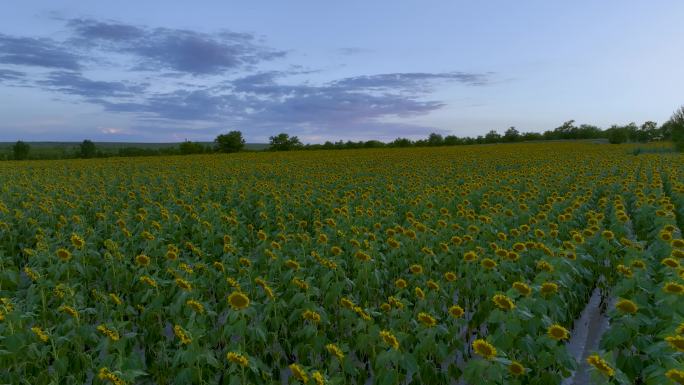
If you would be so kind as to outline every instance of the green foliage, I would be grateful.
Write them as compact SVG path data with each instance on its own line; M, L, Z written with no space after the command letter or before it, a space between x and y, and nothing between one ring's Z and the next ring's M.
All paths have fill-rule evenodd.
M671 132L671 136L677 150L680 151L684 151L684 106L682 106L676 111L675 111L670 119L667 123L669 131Z
M623 143L627 141L629 137L629 130L623 127L613 126L608 131L608 139L611 144L619 144Z
M84 140L79 146L79 154L81 158L92 158L96 156L97 150L95 145L92 141L88 140Z
M28 159L28 157L30 150L30 145L22 141L18 141L12 146L13 159L18 160L23 160Z
M215 140L216 146L217 151L227 153L239 152L244 148L245 142L242 135L241 131L231 131L226 134L222 134L217 136Z
M181 155L199 154L203 153L210 152L209 148L197 142L187 141L187 140L179 145L179 151Z
M288 151L296 149L302 147L302 144L297 136L290 137L288 133L281 133L275 136L271 136L269 139L269 143L270 145L269 150L274 151Z

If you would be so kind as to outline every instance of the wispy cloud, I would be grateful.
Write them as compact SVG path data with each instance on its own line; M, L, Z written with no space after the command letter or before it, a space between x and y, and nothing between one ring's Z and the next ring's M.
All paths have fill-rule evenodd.
M313 83L296 79L317 70L303 69L292 62L282 66L287 70L258 71L261 64L283 57L286 51L263 46L255 34L224 31L209 33L179 29L157 28L90 19L69 19L67 25L70 35L64 41L27 37L0 36L0 63L10 64L20 69L39 66L50 70L30 77L29 86L77 98L83 102L102 106L107 112L127 114L140 123L133 131L104 126L100 133L111 135L130 135L134 132L167 132L180 136L179 127L193 127L193 132L201 132L207 135L229 126L236 127L267 136L277 130L284 130L307 137L351 135L385 138L391 135L422 135L435 129L408 123L389 123L428 114L443 107L443 102L430 99L431 91L445 84L458 84L470 87L486 86L492 82L493 73L443 72L416 72L363 75ZM0 69L0 83L28 78L23 72L13 69ZM104 68L108 79L101 79L103 68L93 68L99 54L112 68ZM353 54L358 49L348 48L345 54Z
M72 70L77 70L81 67L79 63L79 57L68 49L53 40L45 38L16 37L0 34L0 63L6 64L52 68Z
M41 85L53 91L69 94L81 96L88 98L115 97L129 97L143 92L146 88L144 84L132 84L125 82L91 80L76 72L60 71L50 72L46 79L37 81L37 84Z
M132 55L138 62L136 69L156 71L163 70L171 70L194 75L209 75L242 69L261 62L283 57L285 52L258 45L253 34L224 31L210 34L180 29L142 27L114 22L106 22L89 19L73 19L67 23L75 35L73 42Z
M23 72L5 69L0 69L0 82L4 81L8 81L19 80L25 77L26 74Z

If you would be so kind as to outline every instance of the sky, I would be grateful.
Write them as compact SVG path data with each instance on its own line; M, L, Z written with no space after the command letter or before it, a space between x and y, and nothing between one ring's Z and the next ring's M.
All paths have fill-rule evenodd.
M602 127L651 120L662 123L684 102L684 3L680 0L473 1L355 0L336 2L306 0L196 1L146 1L24 0L9 2L0 15L0 141L67 141L174 142L185 140L210 141L220 133L239 129L249 143L267 142L269 137L285 131L307 143L343 140L391 140L398 137L421 138L434 131L443 135L476 136L493 129L501 132L513 125L521 132L551 130L569 119Z

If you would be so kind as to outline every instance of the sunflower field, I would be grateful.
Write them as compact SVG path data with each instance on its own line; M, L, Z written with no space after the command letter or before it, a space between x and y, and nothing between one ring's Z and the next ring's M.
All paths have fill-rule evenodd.
M684 266L684 155L661 153L632 154L631 147L571 142L434 148L360 150L0 163L0 384L560 384L581 366L587 366L593 384L684 384ZM578 361L566 349L578 316L598 289L609 325L595 350Z

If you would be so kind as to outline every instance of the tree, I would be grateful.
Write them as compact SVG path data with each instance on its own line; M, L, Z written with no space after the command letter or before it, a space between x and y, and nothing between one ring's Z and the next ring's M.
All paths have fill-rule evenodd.
M444 138L439 134L435 133L431 133L429 136L427 141L429 146L440 146L444 145Z
M614 125L607 130L607 134L609 143L614 144L618 144L623 143L627 141L629 137L629 127L622 127Z
M463 140L458 137L454 135L449 135L444 138L444 145L449 146L458 145L463 143Z
M518 130L513 126L510 127L510 128L505 131L503 138L505 142L514 142L519 140L520 136L520 134Z
M500 141L501 137L500 133L499 135L495 130L491 130L485 135L484 140L484 142L489 143L495 143Z
M91 158L95 156L97 151L95 144L90 140L85 139L79 146L79 153L81 158Z
M24 160L28 158L28 155L30 151L30 145L22 141L18 141L12 146L13 158L16 160Z
M242 135L241 131L231 131L226 134L222 134L217 136L214 140L216 144L217 151L221 152L228 153L238 152L244 148L245 142Z
M273 151L287 151L295 149L301 147L302 144L296 135L291 137L286 133L281 133L276 136L272 136L269 138L270 142L270 146L269 149Z
M404 138L396 138L396 139L388 145L391 147L409 147L413 145L412 141L410 139Z
M184 155L204 153L205 152L205 148L201 143L188 141L189 140L185 140L184 142L179 145L179 150L180 154Z
M552 139L571 139L572 133L576 128L574 125L575 120L570 120L565 122L560 126L554 129L552 135Z
M652 121L648 121L643 123L636 135L637 141L642 142L648 142L657 139L659 135L657 122Z
M684 105L677 110L673 114L667 123L668 127L667 128L671 131L671 136L677 150L680 151L684 151Z

